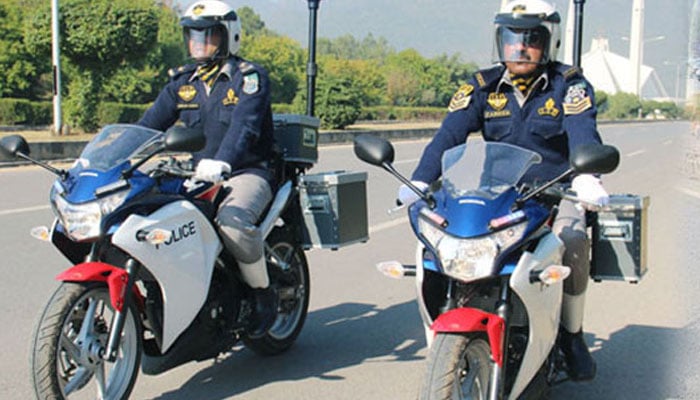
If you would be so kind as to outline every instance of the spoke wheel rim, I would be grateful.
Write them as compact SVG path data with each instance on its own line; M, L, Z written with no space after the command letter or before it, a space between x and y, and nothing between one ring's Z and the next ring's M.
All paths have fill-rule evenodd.
M57 371L60 389L65 398L76 398L87 393L90 398L105 399L116 399L121 398L130 385L133 376L137 371L135 364L138 359L138 334L133 314L129 313L126 319L115 362L107 362L101 357L109 337L109 325L115 313L111 306L108 292L106 288L88 290L75 302L63 321L56 357Z
M302 269L302 261L293 246L288 243L282 242L271 248L271 256L267 263L271 269L278 269L269 276L277 276L281 277L274 284L278 291L279 297L277 318L268 332L269 336L278 340L282 340L293 334L301 319L305 308L307 281Z

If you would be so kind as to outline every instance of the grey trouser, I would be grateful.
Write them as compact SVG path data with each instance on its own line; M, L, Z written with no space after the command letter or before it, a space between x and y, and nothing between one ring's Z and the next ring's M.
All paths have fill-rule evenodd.
M255 174L245 173L231 178L224 183L225 187L232 190L220 205L216 221L220 228L225 246L239 262L250 264L259 261L263 255L264 239L257 224L266 208L272 199L272 193L269 183L263 178Z
M570 295L577 295L585 293L587 286L590 267L589 252L590 246L586 228L585 211L581 208L577 208L573 202L566 200L562 200L559 205L559 211L553 225L553 232L557 234L564 243L565 249L563 260L563 264L571 268L571 275L564 281L564 293Z

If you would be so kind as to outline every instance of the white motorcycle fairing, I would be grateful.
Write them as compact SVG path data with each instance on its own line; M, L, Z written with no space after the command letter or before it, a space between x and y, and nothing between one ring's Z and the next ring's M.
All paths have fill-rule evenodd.
M209 290L214 264L222 246L217 234L210 222L192 203L183 200L168 204L147 216L131 215L125 220L112 237L112 243L125 251L141 263L149 270L159 283L163 297L163 328L161 353L165 353L179 336L191 323L205 302ZM165 244L155 245L139 238L156 228L170 231L172 236Z
M563 290L563 280L549 286L538 282L530 283L530 271L540 271L551 265L561 265L564 248L564 243L555 234L550 232L540 239L537 247L533 253L524 252L515 268L509 283L514 292L520 297L526 309L529 320L529 335L528 344L519 371L508 398L515 399L520 395L545 361L555 343L559 327L560 315Z

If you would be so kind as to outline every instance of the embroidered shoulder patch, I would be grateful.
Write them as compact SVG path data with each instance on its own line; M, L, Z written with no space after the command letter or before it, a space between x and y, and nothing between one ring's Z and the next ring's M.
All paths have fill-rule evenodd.
M448 112L453 112L458 110L467 108L469 104L471 99L471 95L474 89L473 85L467 84L463 84L457 91L453 96L448 107Z
M592 102L586 91L586 84L582 82L573 85L569 87L563 103L564 115L572 115L579 114L592 107Z
M243 92L247 94L254 94L258 92L260 88L259 87L259 76L257 72L251 73L243 76Z

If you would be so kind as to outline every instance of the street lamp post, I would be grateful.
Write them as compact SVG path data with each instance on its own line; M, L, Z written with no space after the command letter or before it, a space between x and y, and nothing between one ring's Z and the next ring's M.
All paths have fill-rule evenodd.
M51 0L52 16L52 59L53 89L53 135L61 135L62 131L61 108L61 77L60 62L59 37L58 4L58 0Z
M316 56L316 42L317 20L317 13L321 0L307 0L310 13L309 18L309 33L308 54L309 52L307 67L307 115L314 116L315 108L315 87L317 71Z

